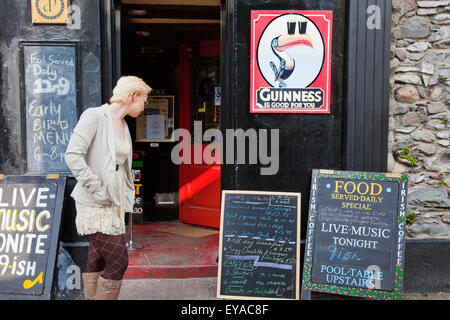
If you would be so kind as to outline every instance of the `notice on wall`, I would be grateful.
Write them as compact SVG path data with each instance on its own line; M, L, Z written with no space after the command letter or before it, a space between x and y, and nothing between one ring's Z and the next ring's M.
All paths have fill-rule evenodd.
M50 299L50 295L57 248L65 183L65 176L55 175L55 177L35 176L4 176L0 181L0 299Z
M302 290L307 290L378 299L400 299L403 285L407 192L407 177L397 174L324 170L313 170L312 177L306 240Z
M218 298L265 299L299 299L299 289L300 211L301 193L266 192L260 191L232 191L222 190L222 196L218 283Z
M136 118L136 142L169 142L174 141L172 135L174 128L174 96L158 96L151 95L148 98L146 107L141 115Z
M330 113L332 33L333 12L328 10L314 11L274 10L251 10L251 42L250 65L250 112L255 113Z
M163 115L146 115L146 136L150 139L164 139L166 135L165 132L165 116Z
M24 112L26 124L26 138L27 172L33 173L70 172L64 160L65 152L75 126L78 120L77 107L76 46L72 44L60 44L22 43L23 61L22 94L24 98Z

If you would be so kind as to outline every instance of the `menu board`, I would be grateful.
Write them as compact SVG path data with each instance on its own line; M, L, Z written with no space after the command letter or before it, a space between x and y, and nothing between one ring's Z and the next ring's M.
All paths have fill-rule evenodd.
M378 299L401 299L401 295L403 283L407 193L407 179L405 175L381 173L325 170L313 170L312 177L306 240L302 290L307 290Z
M222 190L222 196L218 283L218 298L265 299L299 299L299 261L300 239L300 208L301 197L300 193L267 192L261 191L232 191Z
M0 181L0 299L50 299L50 295L56 256L65 184L65 176L54 174L47 176L4 176Z
M23 55L22 89L24 100L24 114L26 133L27 172L47 173L52 172L70 172L64 160L65 152L73 131L78 119L77 114L77 79L76 75L77 65L77 52L75 44L67 44L23 43L22 47Z

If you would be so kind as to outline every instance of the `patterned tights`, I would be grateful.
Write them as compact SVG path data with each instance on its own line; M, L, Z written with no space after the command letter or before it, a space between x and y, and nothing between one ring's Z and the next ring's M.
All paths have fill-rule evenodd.
M128 255L125 243L124 235L109 235L98 232L89 236L89 245L86 272L98 272L104 270L103 278L114 280L121 280L128 266Z

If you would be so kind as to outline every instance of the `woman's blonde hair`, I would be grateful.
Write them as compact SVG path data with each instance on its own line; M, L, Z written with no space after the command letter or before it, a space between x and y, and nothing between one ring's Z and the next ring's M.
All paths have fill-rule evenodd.
M140 95L146 95L153 89L147 85L141 78L134 76L122 76L117 82L116 86L113 90L113 94L110 99L110 103L116 102L119 103L126 103L131 102L132 94L137 93Z

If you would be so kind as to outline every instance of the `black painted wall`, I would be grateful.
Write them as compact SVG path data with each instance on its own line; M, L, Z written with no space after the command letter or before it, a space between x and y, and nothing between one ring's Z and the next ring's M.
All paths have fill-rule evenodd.
M105 102L104 96L109 97L102 85L104 78L103 73L108 70L103 58L104 48L102 49L105 27L101 27L104 19L104 5L109 4L109 0L93 0L88 2L79 0L72 0L71 4L74 8L72 17L74 23L67 25L32 25L31 17L30 1L23 1L5 0L3 4L9 10L0 10L0 20L2 24L0 31L0 91L0 126L2 134L0 134L0 173L10 175L26 174L25 157L21 150L26 150L25 141L25 129L21 127L21 118L22 99L20 89L20 73L21 57L19 47L21 41L78 42L78 72L80 85L78 89L78 117L86 108L98 106ZM74 203L70 195L76 181L73 177L68 177L66 188L61 233L63 242L75 242L85 238L77 236L74 223L75 215Z
M348 38L346 54L347 65L346 70L346 87L347 123L346 140L346 170L372 171L383 172L387 171L387 156L389 113L390 75L390 52L392 0L348 0ZM373 5L378 10L380 26L375 28L370 22L373 17Z
M74 8L74 25L31 25L31 1L2 0L2 8L0 12L1 25L0 30L0 173L8 175L15 175L26 174L25 157L22 150L26 150L25 142L25 130L21 126L21 117L22 99L20 89L20 73L21 57L19 47L20 41L77 42L79 54L78 66L79 70L78 107L78 115L87 108L101 105L105 101L103 97L109 95L102 86L105 71L111 68L110 64L106 66L103 55L107 43L103 40L105 27L101 27L101 23L104 19L104 5L110 6L109 0L70 0ZM66 185L60 231L60 250L66 250L70 255L65 254L67 264L74 263L84 269L87 247L81 244L87 240L87 236L82 237L77 234L75 227L75 206L70 194L77 181L72 177L68 177ZM62 292L57 291L53 293L55 299L79 298L83 293L80 289L66 290ZM64 282L69 275L65 270L60 270L56 266L54 287L58 289L58 281Z

